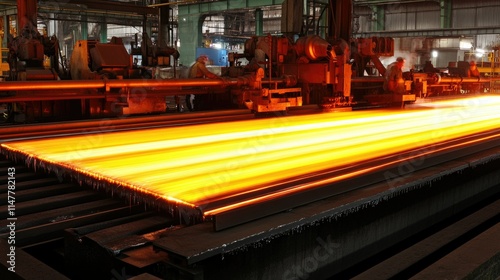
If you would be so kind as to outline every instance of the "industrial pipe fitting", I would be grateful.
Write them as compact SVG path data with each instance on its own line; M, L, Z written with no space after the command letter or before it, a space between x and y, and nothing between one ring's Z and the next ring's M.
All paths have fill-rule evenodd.
M305 56L311 60L316 60L324 58L333 59L336 57L335 53L332 51L333 49L332 45L317 35L302 37L297 40L296 45L296 51L299 56Z

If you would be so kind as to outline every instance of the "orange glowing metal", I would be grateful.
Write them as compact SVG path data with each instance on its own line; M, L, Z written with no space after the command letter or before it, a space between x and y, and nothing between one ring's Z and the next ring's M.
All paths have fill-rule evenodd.
M348 164L355 164L369 159L416 148L494 128L500 127L500 96L486 96L480 98L445 101L423 104L424 110L350 112L246 121L217 124L207 124L184 127L164 128L93 135L63 137L54 139L30 140L2 144L1 148L32 156L45 162L77 171L97 179L104 180L169 201L200 207L212 201L242 193L251 193L293 176L299 176ZM316 185L306 184L282 192L293 192ZM261 199L266 199L274 194L266 194ZM219 211L232 207L227 205ZM234 207L246 202L238 202Z

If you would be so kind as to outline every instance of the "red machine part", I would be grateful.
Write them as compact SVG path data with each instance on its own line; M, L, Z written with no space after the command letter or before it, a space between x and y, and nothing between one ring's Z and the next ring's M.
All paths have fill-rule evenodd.
M37 0L18 0L17 2L18 20L18 34L22 34L22 30L25 28L34 27L36 28L37 18Z
M312 36L303 37L299 38L296 43L296 51L299 56L305 56L312 60L317 60L323 58L335 59L336 55L332 50L332 45L320 37L316 35Z

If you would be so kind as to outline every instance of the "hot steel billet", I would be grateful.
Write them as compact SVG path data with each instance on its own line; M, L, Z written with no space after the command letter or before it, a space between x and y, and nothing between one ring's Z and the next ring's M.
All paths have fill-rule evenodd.
M40 90L52 90L57 89L61 90L76 89L97 89L104 88L108 89L112 88L135 87L153 87L157 88L162 87L177 87L182 86L197 87L237 85L243 82L239 79L216 79L212 80L206 79L187 79L165 80L128 79L130 80L80 80L58 81L26 81L4 82L0 83L0 91L17 91Z
M132 88L136 87L157 88L190 87L216 87L239 86L251 85L255 82L255 78L251 76L242 76L244 77L232 78L208 79L148 79L102 80L79 80L57 81L20 81L4 82L0 83L0 91L21 91L44 90L52 90L56 89L61 90L88 89L99 89L104 88L108 90L112 88ZM272 82L290 84L290 78L276 78Z

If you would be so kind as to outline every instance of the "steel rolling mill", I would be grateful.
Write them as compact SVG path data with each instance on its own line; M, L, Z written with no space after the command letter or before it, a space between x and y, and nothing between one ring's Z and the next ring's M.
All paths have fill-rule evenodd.
M134 67L120 40L105 44L87 41L79 42L71 59L71 79L63 79L57 69L39 69L44 46L55 43L34 37L17 39L11 81L0 82L0 102L9 108L0 146L2 187L0 241L3 279L69 279L377 279L482 278L498 276L499 248L500 139L500 95L480 93L462 94L461 85L478 85L493 88L498 78L443 77L436 74L415 73L405 76L405 95L386 94L365 88L380 88L385 70L378 57L394 55L391 38L351 39L351 1L330 1L328 12L332 21L328 39L308 35L293 42L287 37L262 36L248 39L244 57L266 65L252 69L231 66L221 79L152 79L148 67ZM229 106L232 110L159 115L166 111L165 97L192 93L212 97L213 109ZM370 62L379 70L381 76L362 76ZM154 55L179 56L177 50L164 49ZM29 1L19 1L20 9L31 18L37 13L21 6ZM313 112L301 113L297 107L314 104ZM40 121L68 118L73 122L45 123ZM15 273L9 270L9 261L15 263ZM460 96L441 94L454 91Z

